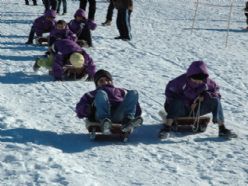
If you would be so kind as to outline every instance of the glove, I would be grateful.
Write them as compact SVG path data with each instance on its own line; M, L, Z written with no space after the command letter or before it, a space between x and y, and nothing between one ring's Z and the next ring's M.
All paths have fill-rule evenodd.
M80 26L81 30L82 29L85 27L85 23L81 23Z

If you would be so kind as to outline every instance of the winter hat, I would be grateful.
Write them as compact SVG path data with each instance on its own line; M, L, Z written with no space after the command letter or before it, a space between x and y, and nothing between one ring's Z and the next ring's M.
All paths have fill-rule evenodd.
M200 74L195 74L189 77L195 80L205 80L208 76L209 75L202 73L198 73Z
M86 19L86 14L84 10L83 9L79 9L75 12L74 17L78 16L81 17L82 17Z
M49 17L56 18L56 11L55 11L51 9L52 10L48 10L44 13L45 17Z
M105 77L112 81L112 75L110 74L111 73L103 69L101 69L97 71L94 76L94 81L97 86L97 84L98 80L102 77Z
M72 65L73 66L77 68L79 68L83 67L84 63L84 57L81 53L75 52L71 54L69 60Z

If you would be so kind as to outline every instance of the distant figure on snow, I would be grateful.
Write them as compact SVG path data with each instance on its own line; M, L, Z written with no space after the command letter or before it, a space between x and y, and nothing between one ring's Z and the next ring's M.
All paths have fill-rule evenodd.
M131 14L133 10L133 0L112 0L115 8L118 10L117 15L117 26L120 35L117 37L114 38L117 39L121 39L126 41L132 39L131 32L131 27L130 20Z

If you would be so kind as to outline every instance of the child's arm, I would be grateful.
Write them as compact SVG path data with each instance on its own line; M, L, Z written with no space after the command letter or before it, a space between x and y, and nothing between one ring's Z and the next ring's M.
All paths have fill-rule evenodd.
M76 111L78 118L81 118L90 117L92 113L92 111L94 96L93 92L89 92L85 94L84 95L77 104L76 107Z

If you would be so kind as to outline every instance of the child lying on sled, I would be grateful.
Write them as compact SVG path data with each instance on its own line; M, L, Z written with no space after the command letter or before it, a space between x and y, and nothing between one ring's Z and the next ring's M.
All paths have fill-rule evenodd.
M224 117L221 103L220 98L219 87L209 76L206 64L202 61L194 61L188 68L187 72L172 80L167 84L165 92L166 97L166 101L164 107L167 113L167 117L166 122L164 126L160 132L160 136L165 138L169 136L174 119L180 117L185 117L189 116L191 111L196 111L197 104L201 101L200 108L200 115L204 115L208 113L212 113L212 119L213 123L217 123L219 127L219 137L235 137L236 135L230 130L225 127L224 121Z
M63 40L59 40L55 41L52 47L52 53L47 57L45 57L37 59L33 67L34 71L37 71L40 67L44 67L50 70L50 75L54 76L54 80L61 80L59 81L68 80L75 80L80 79L86 76L87 76L87 81L89 81L93 80L93 77L95 73L95 65L91 57L77 44L74 41L66 39L61 39Z
M103 134L110 134L110 130L111 128L112 122L117 123L122 123L122 132L127 132L130 127L134 128L138 126L133 126L138 119L141 119L141 109L138 102L138 92L135 90L128 90L121 88L116 88L113 84L112 75L108 71L104 70L98 70L94 76L94 81L96 86L95 90L85 93L79 102L76 106L76 113L79 118L87 118L92 121L96 121L100 122L101 127Z

